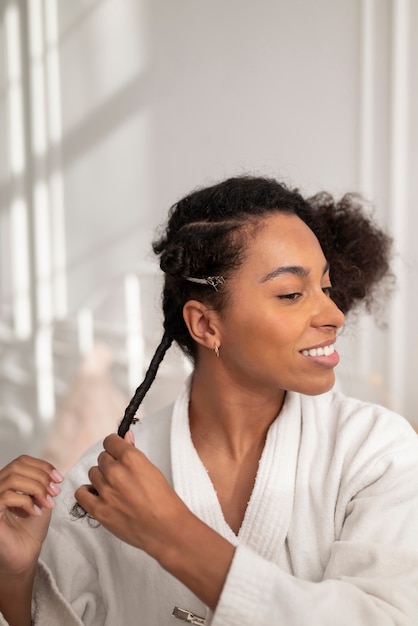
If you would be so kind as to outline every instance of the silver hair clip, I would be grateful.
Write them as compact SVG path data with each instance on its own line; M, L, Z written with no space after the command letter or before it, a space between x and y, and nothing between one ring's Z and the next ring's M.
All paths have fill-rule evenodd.
M186 622L192 624L199 626L204 626L206 623L206 619L198 616L190 611L189 610L185 610L179 607L174 607L172 615L178 619Z
M217 289L219 285L224 284L225 280L223 276L209 276L205 278L185 277L186 280L190 282L212 286L215 290L215 291L219 291Z

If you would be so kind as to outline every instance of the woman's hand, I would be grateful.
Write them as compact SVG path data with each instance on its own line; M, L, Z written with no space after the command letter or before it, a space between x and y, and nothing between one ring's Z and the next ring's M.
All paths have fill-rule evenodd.
M53 498L61 491L58 485L63 479L57 470L48 462L28 456L21 456L0 470L0 577L18 577L29 570L33 570L41 549L42 543L46 535L54 502Z
M179 519L190 512L166 480L164 476L134 444L132 434L129 430L124 439L115 434L108 436L104 441L104 451L99 455L97 465L91 468L89 472L90 485L84 485L77 489L75 496L81 506L112 533L127 543L144 550L158 559L159 555L170 536L170 528L179 523Z
M104 440L104 451L98 456L98 465L91 468L89 472L90 485L85 485L76 490L75 496L82 507L112 533L124 541L145 551L210 607L215 608L222 590L234 553L234 546L195 516L178 496L160 471L134 446L132 433L128 432L123 440L117 435L111 435Z

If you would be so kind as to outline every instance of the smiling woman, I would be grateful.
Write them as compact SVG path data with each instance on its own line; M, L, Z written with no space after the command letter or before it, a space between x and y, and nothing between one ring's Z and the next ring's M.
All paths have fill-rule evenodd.
M210 360L208 370L203 357L198 358L195 365L195 379L197 383L202 368L202 381L208 381L216 374L215 386L225 389L225 399L230 398L238 389L237 406L241 403L242 394L259 399L263 405L263 413L274 418L283 402L286 391L297 391L310 394L321 393L330 389L335 381L332 366L337 364L337 352L333 356L303 355L303 351L334 345L337 331L343 324L344 315L330 297L331 286L327 261L316 237L310 228L296 215L277 213L263 217L252 237L247 236L246 251L239 268L225 279L229 299L222 310L201 310L200 301L191 299L184 306L183 315L190 335L198 345L210 348L216 342L222 357L213 373ZM271 398L271 411L267 411L266 398ZM202 325L202 314L208 326Z
M144 380L130 402L118 431L86 454L67 477L47 530L61 477L49 463L27 457L15 460L0 473L0 624L84 624L161 626L177 619L194 624L217 626L311 625L366 626L372 624L415 625L418 614L418 438L404 418L380 407L334 393L334 369L340 359L335 345L346 314L363 304L370 309L386 291L389 272L390 238L362 211L360 198L349 194L337 203L324 193L309 199L271 179L240 176L194 192L172 207L164 234L153 244L165 277L163 293L164 333ZM193 361L193 371L173 405L134 424L137 409L155 377L165 353L174 341Z

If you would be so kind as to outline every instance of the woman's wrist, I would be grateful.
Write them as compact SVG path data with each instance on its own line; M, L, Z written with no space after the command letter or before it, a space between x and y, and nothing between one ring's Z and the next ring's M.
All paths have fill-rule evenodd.
M162 545L156 557L160 565L184 584L209 607L214 610L217 604L225 582L236 548L224 538L189 511L187 515L176 524L175 531L166 543Z
M0 575L0 611L10 626L31 626L31 617L32 597L33 587L36 570L36 564L26 572L17 576L10 575L6 576Z

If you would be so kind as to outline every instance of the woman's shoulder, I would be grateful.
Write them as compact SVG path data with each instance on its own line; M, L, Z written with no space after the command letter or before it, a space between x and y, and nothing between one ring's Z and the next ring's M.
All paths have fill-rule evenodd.
M395 450L410 449L418 456L418 435L406 418L384 406L345 395L339 391L332 390L318 396L302 396L302 419L305 430L315 432L322 441L328 440L334 449L347 448L358 450L366 450L370 453L372 449L381 454L385 454Z
M331 391L319 396L313 397L303 396L301 401L302 411L302 438L301 447L309 458L319 460L327 469L327 475L340 475L341 485L363 485L372 482L385 473L392 473L401 475L413 473L418 476L418 435L406 419L392 410L377 404L346 396L338 391Z
M337 423L342 427L346 424L359 426L361 423L366 430L372 425L382 425L414 435L416 434L412 426L405 417L387 407L357 398L346 395L338 390L332 390L328 392L317 396L303 396L302 404L307 414L317 415L319 413L326 416L326 419Z

